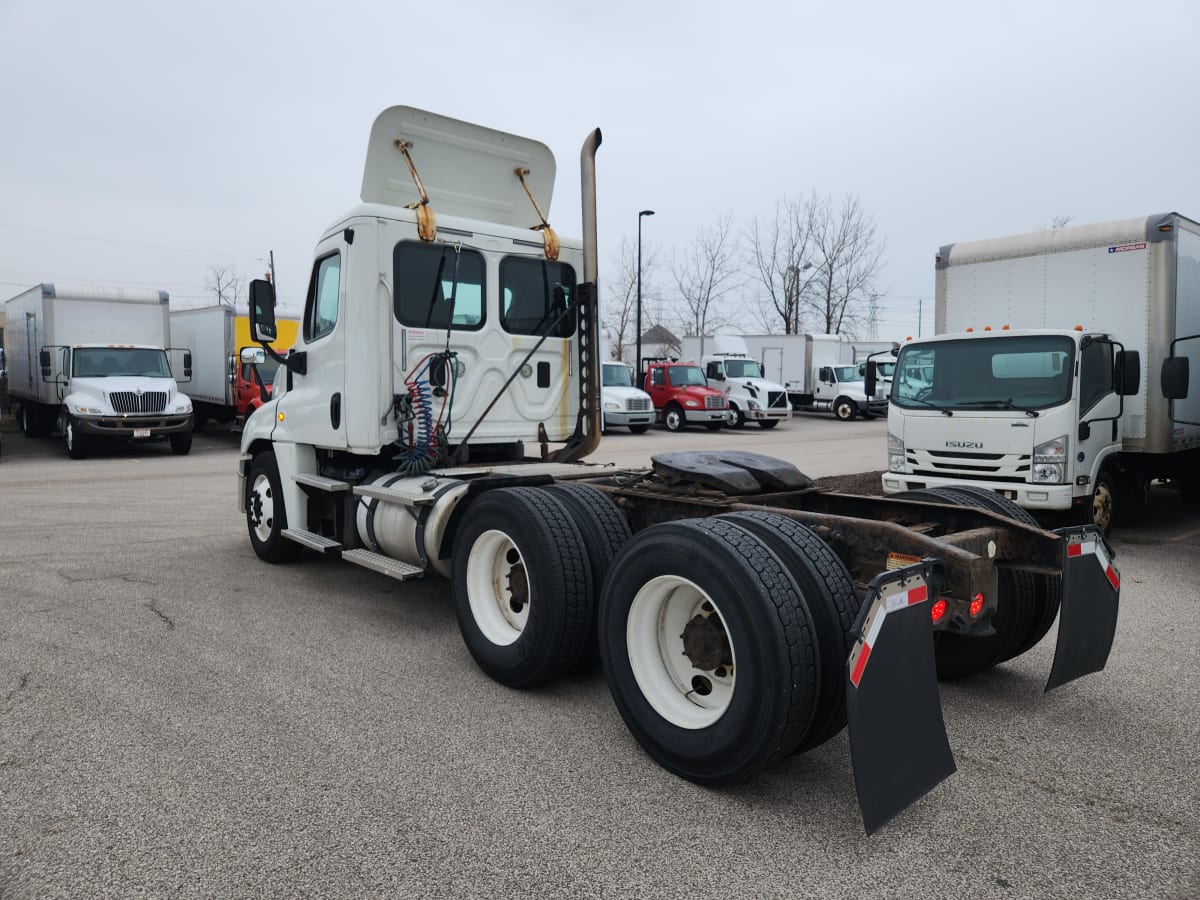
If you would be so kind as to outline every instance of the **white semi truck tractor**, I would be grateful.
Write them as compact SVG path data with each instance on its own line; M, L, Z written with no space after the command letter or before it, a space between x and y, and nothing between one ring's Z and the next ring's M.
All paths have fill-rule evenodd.
M404 106L380 113L371 131L359 205L334 220L317 243L299 340L281 364L275 395L246 423L241 444L239 496L252 548L263 561L281 563L301 552L324 554L400 579L442 577L449 581L463 642L483 673L515 689L547 682L599 655L616 707L635 738L654 760L685 779L713 786L734 782L826 741L847 726L864 824L872 832L947 777L954 766L940 711L936 675L963 675L1001 663L1039 642L1063 609L1050 687L1103 668L1115 630L1120 579L1094 526L1049 533L1012 515L1022 511L1004 503L894 501L829 494L788 464L755 454L721 451L664 453L626 471L586 464L601 427L594 162L600 131L588 135L582 150L583 241L561 239L547 223L556 166L549 148L536 141ZM252 332L272 352L274 287L262 280L251 284Z

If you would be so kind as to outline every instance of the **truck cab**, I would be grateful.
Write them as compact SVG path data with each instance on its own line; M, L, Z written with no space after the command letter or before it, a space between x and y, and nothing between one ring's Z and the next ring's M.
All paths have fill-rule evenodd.
M1113 462L1123 443L1125 395L1137 394L1141 371L1137 352L1125 350L1106 334L1077 331L1035 330L949 334L905 344L898 357L892 389L888 439L889 467L882 480L885 495L926 488L965 486L990 489L1031 510L1075 511L1090 522L1109 527L1118 489L1123 475Z
M839 420L848 421L860 415L865 418L887 413L887 396L867 396L865 386L865 370L861 371L857 364L819 366L814 373L812 394L815 407L830 409Z
M606 361L601 364L601 397L604 427L628 427L633 434L645 433L656 418L650 394L633 386L631 369L620 361Z
M758 361L740 353L729 353L702 357L702 362L709 386L725 394L730 408L728 422L732 428L743 428L747 420L755 422L762 428L769 429L790 418L792 410L783 385L767 380Z
M709 430L719 430L728 418L730 408L726 395L710 387L703 369L695 363L653 359L648 361L644 382L646 392L650 395L659 420L671 431L681 431L691 424L702 424Z

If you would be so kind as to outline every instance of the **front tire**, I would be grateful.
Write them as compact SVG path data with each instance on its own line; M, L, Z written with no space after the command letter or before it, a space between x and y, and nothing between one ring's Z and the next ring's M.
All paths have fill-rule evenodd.
M836 418L842 421L850 421L854 419L857 414L857 406L851 399L844 397L840 397L835 400L833 407L833 411Z
M68 455L73 459L84 459L88 454L88 440L85 435L79 432L77 422L74 417L67 414L64 434Z
M257 556L264 561L274 564L288 561L296 557L300 549L299 545L285 538L282 533L288 527L285 505L277 463L273 453L265 452L256 457L251 464L247 481L246 516L250 542Z
M1078 524L1095 524L1107 535L1116 519L1119 511L1115 483L1108 471L1102 469L1094 485L1090 502L1085 501L1076 514Z
M800 591L777 557L756 536L733 523L714 519L672 521L648 527L633 538L614 562L600 602L599 632L607 682L622 718L642 747L661 765L683 778L702 784L719 785L742 780L791 753L805 737L813 720L820 680L812 620Z
M193 437L192 432L182 432L170 435L168 439L172 453L176 455L187 455L192 447Z
M686 418L683 409L676 405L671 405L666 408L663 420L666 427L669 431L676 432L682 431L686 426Z
M765 419L758 422L760 428L768 430L776 427L779 423L779 419Z
M730 428L736 429L740 429L744 428L746 420L744 413L734 404L731 403L728 422Z
M583 537L562 500L549 491L536 488L506 488L489 491L470 504L455 542L453 565L453 594L460 631L471 656L489 677L511 687L526 687L549 681L576 665L583 655L593 619L594 594Z
M629 426L630 432L634 434L643 434L647 432L649 428L649 424L634 424Z

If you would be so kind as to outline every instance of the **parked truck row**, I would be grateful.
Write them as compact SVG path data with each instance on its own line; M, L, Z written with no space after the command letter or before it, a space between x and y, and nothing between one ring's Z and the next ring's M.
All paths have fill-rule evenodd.
M831 495L789 465L754 454L675 452L622 471L586 464L600 439L602 382L598 319L595 162L601 132L590 133L582 149L583 240L560 238L548 224L556 163L548 147L536 141L408 107L391 107L371 127L359 204L335 219L316 245L299 339L282 363L275 393L243 429L237 488L250 544L260 559L275 564L312 551L401 579L441 575L450 581L460 631L469 652L486 675L515 689L545 683L599 655L618 713L649 756L683 778L714 786L733 782L823 743L847 726L864 826L873 832L955 769L939 707L936 676L964 676L999 664L1037 645L1063 610L1048 688L1103 668L1115 633L1120 580L1102 536L1093 525L1045 532L1009 500L989 492L954 492L907 500ZM648 367L648 385L685 397L674 415L726 415L727 394L709 387L704 370L661 361ZM274 286L259 280L251 285L251 332L274 354Z
M1200 395L1189 391L1190 369L1200 364L1200 224L1174 212L944 246L936 261L936 336L907 343L898 356L888 424L888 470L882 478L886 494L932 489L987 488L1030 510L1073 512L1079 521L1110 527L1122 507L1145 504L1153 479L1173 481L1186 501L1200 501Z

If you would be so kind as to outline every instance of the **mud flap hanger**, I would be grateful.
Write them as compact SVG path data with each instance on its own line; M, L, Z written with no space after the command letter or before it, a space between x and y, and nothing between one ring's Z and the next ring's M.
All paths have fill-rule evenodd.
M846 665L847 716L855 782L866 833L873 833L956 771L942 716L936 672L929 602L940 584L941 563L928 558L920 563L879 575L871 583L855 626L856 641Z
M1119 607L1120 575L1111 561L1114 555L1097 526L1090 525L1058 529L1054 532L1064 538L1062 590L1058 637L1054 659L1045 690L1049 691L1082 676L1104 670L1114 639Z

